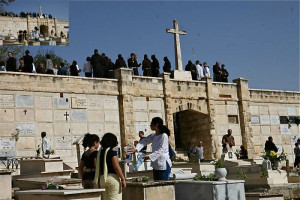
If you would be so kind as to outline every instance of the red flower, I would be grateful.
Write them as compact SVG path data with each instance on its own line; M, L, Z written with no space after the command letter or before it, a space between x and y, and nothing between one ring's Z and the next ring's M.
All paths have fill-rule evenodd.
M214 164L217 165L218 165L218 163Z

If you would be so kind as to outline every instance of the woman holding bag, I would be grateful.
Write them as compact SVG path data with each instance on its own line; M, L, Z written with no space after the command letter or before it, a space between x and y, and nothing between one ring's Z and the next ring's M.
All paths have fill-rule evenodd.
M160 117L156 117L152 119L150 126L152 131L156 131L148 136L142 140L137 144L136 149L134 148L130 149L131 153L134 153L139 151L145 146L151 143L152 143L152 152L151 154L144 157L144 161L145 161L149 159L151 160L151 166L153 169L153 178L155 181L160 180L169 180L169 176L171 171L171 167L172 165L169 154L169 145L168 138L170 134L170 132L167 127L163 125L163 121Z
M100 143L102 147L98 153L96 159L94 159L94 163L96 167L96 173L94 181L98 184L98 179L100 179L100 188L104 188L106 190L102 194L102 200L122 200L122 188L125 189L126 187L126 183L125 178L119 165L118 159L117 152L112 149L118 145L117 137L111 133L106 133L103 137Z

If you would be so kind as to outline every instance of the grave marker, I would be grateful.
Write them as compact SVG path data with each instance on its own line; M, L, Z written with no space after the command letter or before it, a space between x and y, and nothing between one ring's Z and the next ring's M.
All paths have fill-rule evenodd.
M14 107L14 96L12 95L0 95L0 107Z
M54 107L57 108L69 108L70 106L69 107L69 102L68 98L62 98L56 97L54 100Z
M33 96L25 95L16 95L16 107L34 107L34 98Z
M72 121L79 122L85 122L89 121L87 119L87 114L86 110L72 110L72 113L71 118L72 116Z
M20 122L17 125L18 130L19 128L19 134L22 135L31 135L35 134L35 123L31 122Z

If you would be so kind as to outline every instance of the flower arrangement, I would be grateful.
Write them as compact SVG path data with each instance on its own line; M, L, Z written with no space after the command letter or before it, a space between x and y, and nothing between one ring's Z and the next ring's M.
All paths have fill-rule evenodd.
M274 151L266 151L261 157L267 160L270 160L271 163L275 163L277 161L282 162L280 161L287 160L287 154L283 152L280 154L279 154Z
M212 161L209 163L212 164L216 167L214 168L224 168L223 163L224 162L220 159L216 159Z
M11 134L13 139L14 137L16 141L18 141L20 132L20 129L16 128L14 133Z
M41 190L60 190L64 188L58 185L60 184L56 183L49 183L46 187L44 184L41 188Z
M240 150L236 149L236 151L234 153L236 156L238 160L240 157Z
M200 181L217 181L218 179L218 177L214 176L216 175L212 173L206 176L204 175L196 175L193 179L193 180Z
M37 156L35 157L39 157L40 155L40 149L41 151L40 145L38 145L38 149L36 150Z

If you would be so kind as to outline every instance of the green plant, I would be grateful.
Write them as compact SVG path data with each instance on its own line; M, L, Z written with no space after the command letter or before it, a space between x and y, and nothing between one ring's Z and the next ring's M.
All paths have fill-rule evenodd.
M262 173L261 177L263 178L267 178L268 177L268 173L267 169L263 168L262 169Z
M223 163L224 162L220 159L216 159L210 162L210 163L214 165L216 169L217 168L224 168Z
M261 157L265 159L270 160L271 163L275 163L273 162L278 161L280 162L284 160L287 160L287 154L283 152L280 155L278 154L274 151L266 151Z
M196 175L193 179L193 180L200 181L216 181L219 179L212 173L208 175L207 176L198 174L199 175Z
M53 155L55 154L55 151L53 150L51 150L50 154Z
M236 171L238 175L238 177L244 180L248 179L247 178L247 176L244 170L242 169L237 169L237 171Z
M38 158L40 155L40 149L41 151L40 145L38 145L38 149L36 150L37 156Z

